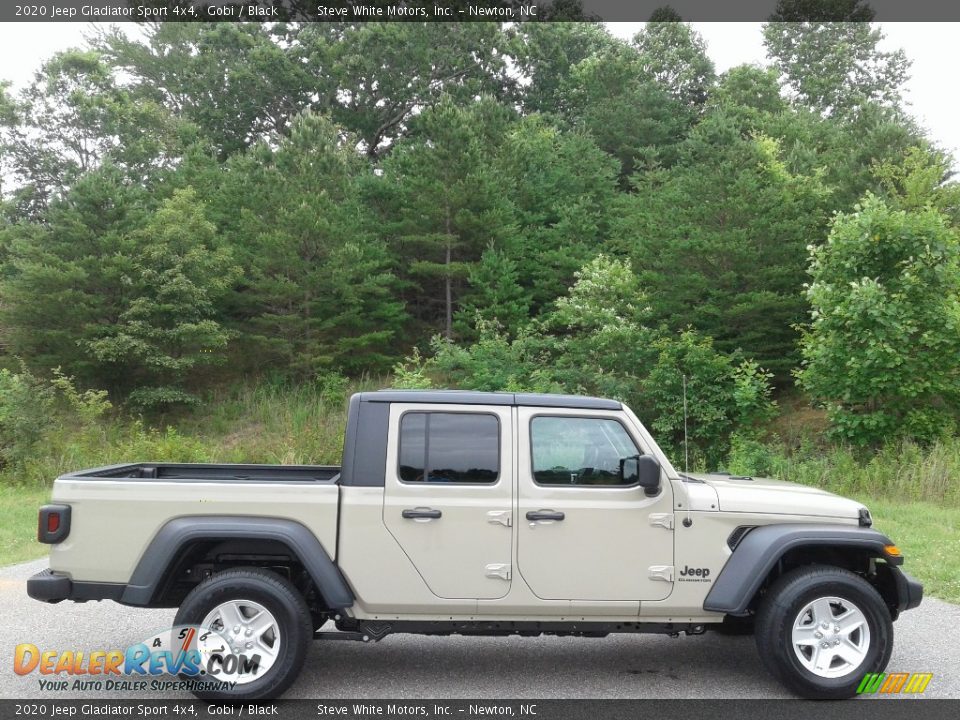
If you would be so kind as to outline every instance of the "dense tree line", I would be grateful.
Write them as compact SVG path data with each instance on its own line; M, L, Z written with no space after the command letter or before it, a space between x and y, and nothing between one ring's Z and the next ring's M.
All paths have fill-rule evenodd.
M733 433L769 418L771 388L800 382L816 401L829 403L838 428L856 441L901 431L929 438L958 414L957 194L948 181L951 159L931 144L903 107L900 91L910 65L902 53L879 50L880 32L869 23L768 23L763 30L770 67L740 66L718 75L697 32L664 16L624 42L593 23L159 24L134 36L112 31L49 59L22 93L0 84L0 341L10 364L19 358L37 372L61 371L143 409L161 409L193 401L215 382L265 374L301 381L332 373L386 373L417 346L417 360L400 371L408 383L427 373L463 385L605 392L629 399L664 433L678 433L677 398L685 375L697 405L692 438L708 456ZM849 369L850 334L888 349ZM905 377L923 377L922 387L904 386Z

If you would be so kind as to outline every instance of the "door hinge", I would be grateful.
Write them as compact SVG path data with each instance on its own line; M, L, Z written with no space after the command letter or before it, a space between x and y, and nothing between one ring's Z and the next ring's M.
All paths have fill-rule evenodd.
M674 527L674 517L673 513L654 513L649 515L649 519L651 526L662 527L671 531Z
M512 527L512 510L499 510L495 511L487 511L487 522L493 524L500 524L507 527Z
M657 565L648 568L648 575L649 579L670 582L674 582L674 566Z
M486 577L491 578L497 578L508 581L512 579L511 565L506 563L495 563L486 565Z

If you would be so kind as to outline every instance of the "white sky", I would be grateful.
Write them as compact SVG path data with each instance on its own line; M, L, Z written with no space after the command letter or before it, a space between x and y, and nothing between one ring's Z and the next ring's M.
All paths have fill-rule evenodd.
M886 37L884 49L903 48L913 64L904 92L912 113L927 130L934 142L957 157L960 153L960 96L953 91L952 80L960 65L959 23L879 23ZM12 80L17 88L28 82L42 61L58 50L82 44L84 37L94 29L94 23L0 23L0 79ZM707 43L709 54L720 73L740 63L765 63L760 23L727 23L692 23ZM643 23L607 23L612 34L628 39L642 27Z

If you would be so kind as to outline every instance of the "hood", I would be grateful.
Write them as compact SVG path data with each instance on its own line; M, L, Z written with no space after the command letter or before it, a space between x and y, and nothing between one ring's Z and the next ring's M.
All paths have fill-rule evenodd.
M768 478L753 478L715 474L696 474L686 473L688 477L701 481L713 488L717 495L719 510L729 512L783 514L840 518L858 520L860 511L864 506L860 503L817 488Z

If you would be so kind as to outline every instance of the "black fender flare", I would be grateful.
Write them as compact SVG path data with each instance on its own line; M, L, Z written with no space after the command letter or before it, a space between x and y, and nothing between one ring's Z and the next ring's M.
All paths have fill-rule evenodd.
M349 608L356 598L340 571L313 532L300 523L289 519L243 516L183 516L169 521L160 528L142 555L119 601L126 605L148 606L153 604L167 571L177 560L183 548L199 540L224 540L235 539L279 541L286 545L297 557L309 574L327 605L332 609Z
M705 599L703 610L734 615L745 615L749 604L767 576L786 552L801 547L824 546L847 549L861 549L871 556L883 558L891 565L900 565L903 557L887 555L883 547L893 544L888 537L873 529L850 525L790 523L761 526L749 531L737 545Z

